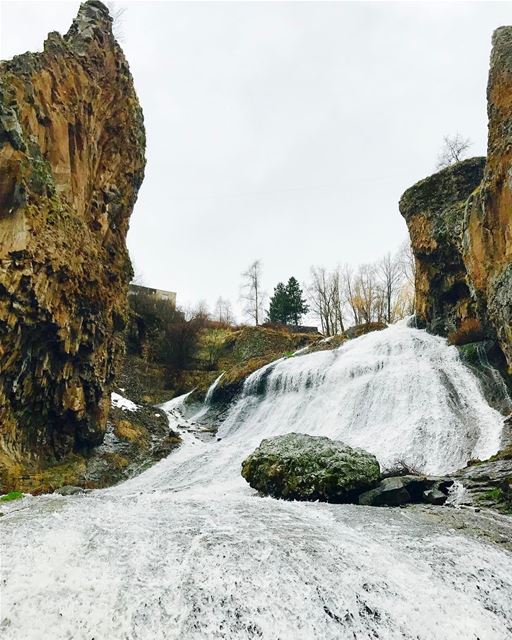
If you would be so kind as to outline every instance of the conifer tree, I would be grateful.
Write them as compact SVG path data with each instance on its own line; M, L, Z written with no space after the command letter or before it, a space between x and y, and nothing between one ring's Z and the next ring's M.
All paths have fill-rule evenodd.
M289 280L286 287L286 296L287 304L286 308L288 320L297 326L301 320L302 316L308 312L309 308L303 296L303 292L297 280L292 276Z
M298 325L302 316L309 311L305 298L303 300L303 292L297 280L292 276L285 287L282 282L278 283L271 298L268 313L268 319L270 322L284 324L293 324Z
M286 287L282 282L278 283L270 300L268 314L268 320L273 323L287 324L289 318L287 308L288 304Z

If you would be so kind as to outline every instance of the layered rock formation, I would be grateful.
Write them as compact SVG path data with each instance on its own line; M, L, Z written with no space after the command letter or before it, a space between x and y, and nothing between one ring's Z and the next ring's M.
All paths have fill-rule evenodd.
M416 308L419 322L433 332L445 335L461 336L465 342L485 337L497 340L511 368L512 364L512 41L512 27L501 27L494 34L488 90L488 109L489 125L488 154L486 160L477 158L454 165L419 183L404 193L400 202L400 210L408 225L417 268Z
M478 302L480 315L485 322L489 322L495 330L500 344L507 358L508 364L512 367L512 27L501 27L494 32L490 71L487 92L489 124L487 158L483 182L478 190L468 202L465 222L464 245L464 259L473 295Z
M110 387L122 341L126 315L126 290L132 272L125 242L130 216L143 178L145 138L142 114L126 59L112 34L112 21L105 6L96 0L90 0L83 5L66 36L50 32L42 53L22 55L0 65L0 480L4 483L74 452L84 450L103 441L110 401Z
M476 317L476 304L470 293L462 246L464 214L467 199L480 183L483 177L485 158L473 158L447 168L434 175L419 182L404 193L400 201L400 210L407 223L416 262L416 314L421 325L427 327L429 331L446 336L457 329L464 320Z

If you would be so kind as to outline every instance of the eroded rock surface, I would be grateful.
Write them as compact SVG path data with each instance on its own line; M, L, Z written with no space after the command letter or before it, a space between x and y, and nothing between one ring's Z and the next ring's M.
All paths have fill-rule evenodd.
M457 329L464 320L477 317L476 303L471 295L462 253L462 238L465 206L467 199L480 183L483 177L485 158L473 158L447 168L434 175L419 182L404 193L400 201L400 211L407 224L416 261L416 314L420 325L435 333L446 336Z
M479 189L468 201L464 238L464 259L468 273L468 278L482 317L488 319L494 328L510 366L512 366L512 27L501 27L494 32L487 94L489 118L487 159L483 181Z
M484 338L497 339L510 368L512 364L512 41L512 27L501 27L494 32L487 94L489 126L487 159L476 158L456 164L418 183L403 194L399 207L408 225L417 268L416 289L416 308L419 322L433 332L443 335L453 334L455 343L471 342Z
M90 0L83 5L66 36L50 32L42 53L21 55L0 65L0 480L6 486L33 469L101 443L104 436L110 404L110 388L122 342L122 332L125 324L127 284L132 272L125 242L130 216L143 178L145 138L142 114L126 59L112 34L112 21L105 6L96 0Z

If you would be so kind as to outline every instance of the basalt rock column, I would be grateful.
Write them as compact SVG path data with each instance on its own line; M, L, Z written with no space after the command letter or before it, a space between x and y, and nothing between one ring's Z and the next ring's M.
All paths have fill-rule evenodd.
M484 178L480 188L468 202L464 238L464 260L474 295L479 304L481 315L489 319L496 332L501 347L507 358L509 367L512 367L512 27L501 27L494 32L487 94L488 108L488 147Z
M473 159L458 163L418 183L406 191L400 200L400 210L408 225L417 268L416 287L416 303L419 322L433 332L443 335L455 332L460 335L472 325L484 337L496 340L508 363L508 370L512 372L512 27L501 27L494 32L487 94L488 110L488 146L486 159Z
M0 64L0 481L23 473L33 465L58 460L70 452L86 449L102 441L109 407L109 389L122 343L122 331L125 323L127 285L132 272L125 241L131 213L143 178L145 138L142 114L124 54L112 35L112 21L105 6L96 0L83 3L66 36L50 32L42 53L21 55Z

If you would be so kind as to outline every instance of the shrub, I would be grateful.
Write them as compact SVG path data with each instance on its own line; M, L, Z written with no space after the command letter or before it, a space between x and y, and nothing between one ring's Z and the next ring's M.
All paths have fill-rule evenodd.
M412 465L408 463L402 459L397 459L391 464L389 468L385 469L382 473L382 478L411 475L422 475L420 471Z
M9 493L8 493L0 497L0 501L5 502L15 500L23 497L23 493L18 491L14 491Z
M138 319L136 341L129 334L128 339L129 351L142 353L144 343L147 347L146 355L158 363L166 365L171 371L185 369L190 362L196 346L200 332L208 319L204 314L198 313L187 320L184 313L180 310L175 308L169 301L158 299L152 295L138 295L129 297L130 306Z

